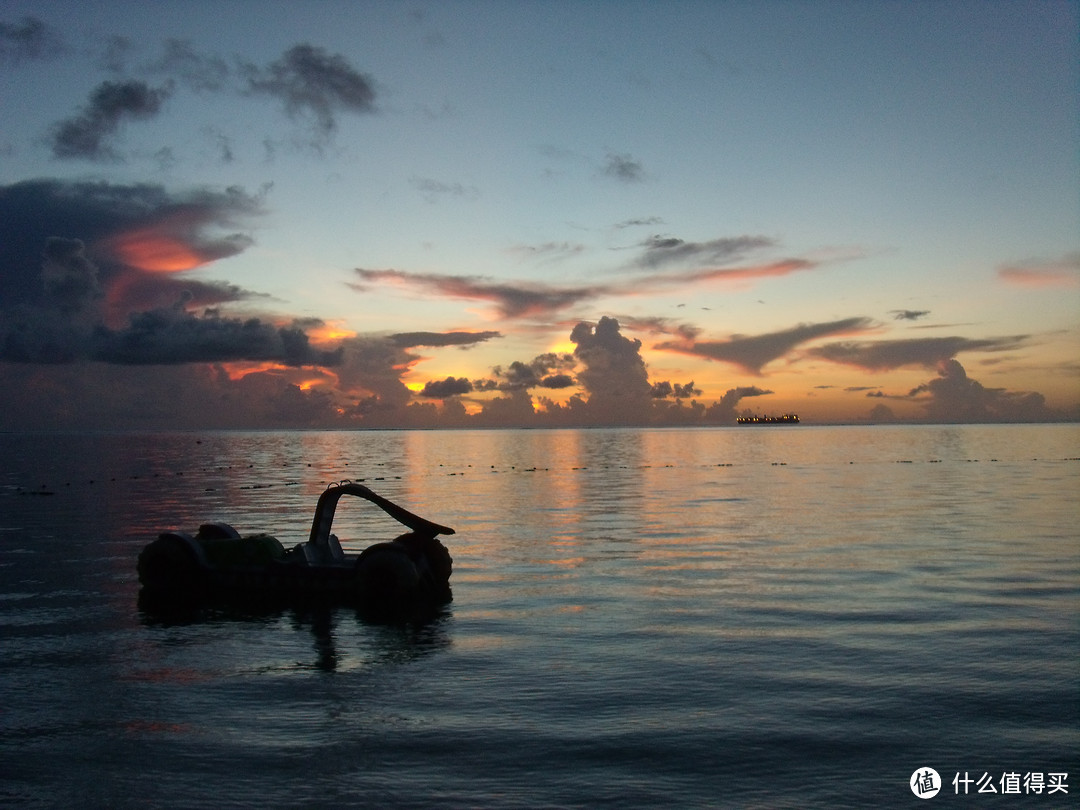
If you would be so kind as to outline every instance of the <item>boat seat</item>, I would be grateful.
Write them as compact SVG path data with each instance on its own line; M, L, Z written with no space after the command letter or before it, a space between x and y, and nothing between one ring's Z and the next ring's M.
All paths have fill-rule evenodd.
M300 544L293 550L292 555L299 555L301 563L307 565L321 565L341 563L345 562L346 557L338 539L335 535L330 535L327 541L323 543L316 543L308 542Z
M339 538L335 534L330 534L328 538L328 552L330 560L334 562L345 562L345 554L340 544Z
M205 523L200 526L197 537L202 540L221 539L239 540L242 536L229 524L218 522L211 523Z

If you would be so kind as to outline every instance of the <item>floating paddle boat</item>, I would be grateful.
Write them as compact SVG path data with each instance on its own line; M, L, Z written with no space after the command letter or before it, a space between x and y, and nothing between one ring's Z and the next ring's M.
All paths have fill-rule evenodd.
M331 484L318 499L309 539L288 551L278 539L266 534L242 536L228 523L203 523L195 535L180 531L165 531L139 554L138 571L144 596L157 601L184 601L206 596L331 599L377 609L396 609L444 603L451 599L449 580L452 570L452 557L437 536L454 534L454 529L426 520L353 481ZM375 543L358 554L345 553L331 528L338 502L344 495L357 496L377 506L409 530L391 541Z

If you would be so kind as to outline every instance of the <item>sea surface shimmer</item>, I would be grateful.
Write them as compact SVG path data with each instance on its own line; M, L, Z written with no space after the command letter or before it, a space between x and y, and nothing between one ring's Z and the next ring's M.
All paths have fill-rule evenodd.
M935 768L944 786L929 806L1067 807L1080 800L1080 425L818 427L802 425L754 429L0 435L0 806L27 808L353 807L406 808L893 807L919 805L909 784L916 769ZM224 519L245 533L271 531L288 547L306 539L316 499L329 481L355 479L427 518L453 526L453 603L428 623L374 624L347 609L248 611L209 608L176 618L140 610L135 563L138 551L162 529ZM358 502L343 504L334 528L348 549L394 536L395 530ZM1024 792L1033 774L1067 785L1068 792ZM1021 795L1004 794L1012 773L1018 774ZM998 793L977 793L984 774Z

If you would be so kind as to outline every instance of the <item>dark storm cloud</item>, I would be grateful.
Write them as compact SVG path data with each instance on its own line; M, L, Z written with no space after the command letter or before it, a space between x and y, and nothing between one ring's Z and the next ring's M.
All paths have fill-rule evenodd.
M213 429L334 427L343 425L335 403L325 390L303 390L279 372L256 372L234 379L220 366L205 364L141 366L83 363L54 366L27 366L0 363L0 388L6 391L5 407L0 409L0 430L23 429L55 430L62 426L69 429Z
M0 359L24 363L61 363L89 361L135 365L241 360L272 361L288 365L334 365L341 356L314 350L299 326L282 327L259 320L224 318L214 309L195 315L196 307L238 300L252 295L232 284L181 278L174 272L242 251L251 241L243 235L215 232L259 210L258 200L236 189L171 194L158 186L36 180L0 187Z
M117 310L151 308L175 301L183 290L190 292L194 304L209 305L242 298L251 295L233 285L173 277L170 273L155 273L139 266L162 261L162 248L196 264L235 255L252 243L249 237L232 229L261 210L261 200L239 189L168 192L161 186L145 184L125 185L102 182L72 182L40 178L0 187L0 312L20 302L41 302L47 292L42 285L42 253L51 238L81 241L85 258L96 266L99 283Z
M915 321L930 314L930 311L908 310L890 310L889 314L893 315L895 320L904 320Z
M963 366L954 359L946 359L938 365L938 377L912 390L909 397L926 398L926 411L928 420L936 422L1017 422L1046 421L1062 417L1047 406L1043 395L1036 392L1013 392L1002 389L991 389L968 377Z
M47 298L52 302L59 313L74 318L86 314L95 319L98 302L104 297L99 283L97 268L85 255L85 246L80 240L51 237L46 240L42 255L41 274L42 287Z
M255 94L264 94L280 99L289 115L312 115L319 129L326 135L336 129L336 112L343 111L357 113L368 113L374 111L375 93L371 78L359 72L341 55L329 54L321 48L307 44L298 44L284 53L280 59L264 68L248 64L242 68L248 91Z
M804 324L785 330L753 336L735 336L723 341L671 341L659 344L653 348L681 353L734 364L753 374L759 374L765 365L787 354L801 344L826 336L864 331L873 327L873 321L867 318L855 317L824 323Z
M391 335L387 338L392 344L400 348L424 347L471 346L496 338L502 338L502 333L495 331L484 331L480 332L421 332L399 333Z
M833 362L852 366L871 371L891 370L907 366L934 368L944 361L952 359L958 353L968 351L996 352L1015 349L1023 344L1028 336L1017 336L983 339L971 339L955 336L950 337L858 342L843 342L812 348L808 354Z
M435 399L443 399L468 393L473 392L473 385L467 378L458 378L449 377L440 381L428 381L419 394L424 397Z
M107 141L118 131L124 120L148 119L158 114L163 103L173 91L169 86L153 88L143 82L133 80L121 82L102 82L91 94L87 104L80 114L57 124L52 135L52 152L55 157L65 159L113 160L118 156Z
M341 349L331 352L313 350L304 330L294 327L278 327L255 318L246 319L224 318L213 314L197 317L178 307L139 313L132 316L128 328L120 330L96 330L90 359L106 362L131 365L199 363L233 361L271 361L290 366L312 365L333 366L341 363L342 353Z
M60 37L53 29L36 17L28 16L15 24L0 22L0 64L17 64L21 62L48 59L66 50Z
M678 238L655 235L641 243L643 250L637 262L641 266L654 269L676 263L680 264L705 265L727 264L740 259L751 251L775 246L774 240L761 236L742 236L716 239L705 242L688 242Z
M640 182L644 177L644 170L642 164L631 155L624 153L608 153L601 170L603 175L624 182Z
M253 318L244 319L228 318L211 309L198 316L186 309L193 296L186 291L172 306L132 313L122 328L111 328L106 322L102 304L107 294L100 286L98 268L87 258L82 241L54 237L47 240L40 267L41 298L7 306L0 321L0 360L32 364L89 361L128 365L163 365L231 361L271 361L290 366L340 364L341 350L330 352L313 350L306 334L298 325L281 327Z

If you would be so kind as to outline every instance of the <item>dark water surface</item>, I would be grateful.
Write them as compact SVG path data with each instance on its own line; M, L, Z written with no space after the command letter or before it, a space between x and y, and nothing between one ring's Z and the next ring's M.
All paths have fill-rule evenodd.
M1080 429L1075 426L791 427L699 430L1 435L0 454L0 805L23 807L922 807L907 784L914 770L928 765L945 777L937 805L1064 807L1080 803ZM329 481L354 478L428 518L453 526L454 602L428 623L373 624L347 609L205 610L181 618L140 611L134 560L159 529L225 519L243 532L270 531L288 546L306 539L316 499ZM346 547L359 548L397 533L368 506L344 504L334 527ZM1002 775L1068 773L1069 793L1002 795ZM954 795L955 773L992 777L999 794Z

